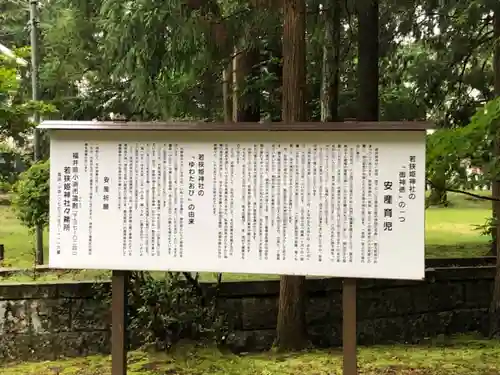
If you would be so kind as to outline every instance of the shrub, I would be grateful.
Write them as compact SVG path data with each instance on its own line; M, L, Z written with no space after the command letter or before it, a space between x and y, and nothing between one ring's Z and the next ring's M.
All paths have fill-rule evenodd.
M226 319L218 312L216 304L218 287L220 283L209 291L201 286L197 277L193 277L188 273L166 272L163 277L153 277L149 272L131 272L128 281L127 319L130 338L130 343L133 347L153 345L156 350L167 350L182 339L205 340L219 344L223 343L227 335ZM95 298L109 302L111 298L110 292L97 289Z
M26 167L29 163L29 158L17 149L4 142L0 142L0 193L7 193L11 190L12 186L17 180L20 174Z
M25 226L32 230L38 225L45 229L49 222L49 186L50 168L49 161L45 161L34 164L27 170L20 175L19 180L13 185L13 195L12 204L15 210L16 215Z

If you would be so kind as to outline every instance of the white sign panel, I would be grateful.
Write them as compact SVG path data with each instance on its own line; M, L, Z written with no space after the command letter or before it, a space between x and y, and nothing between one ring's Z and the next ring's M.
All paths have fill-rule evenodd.
M51 135L51 184L50 267L59 268L196 271L310 275L323 276L416 279L424 278L424 222L425 132L398 131L376 132L226 132L210 131L188 132L143 132L103 130L56 130Z

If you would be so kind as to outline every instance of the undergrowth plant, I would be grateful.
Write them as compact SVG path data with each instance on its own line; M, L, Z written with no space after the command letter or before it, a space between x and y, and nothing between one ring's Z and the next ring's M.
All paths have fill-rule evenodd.
M167 350L181 340L186 339L222 344L226 338L228 329L225 318L217 308L217 298L220 281L214 286L206 288L201 285L197 278L188 273L167 272L161 277L153 277L149 272L130 272L128 279L127 298L127 326L131 346L152 346L157 350ZM96 298L110 300L111 294L102 290L96 294Z
M47 227L49 220L49 196L50 188L49 184L50 170L49 161L42 161L34 164L27 170L21 174L17 182L13 185L12 192L12 205L19 220L32 232L38 224L43 228Z

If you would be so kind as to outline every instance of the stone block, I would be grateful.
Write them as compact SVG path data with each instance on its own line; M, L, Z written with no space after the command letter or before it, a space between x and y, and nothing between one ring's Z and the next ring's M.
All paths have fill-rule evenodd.
M111 324L111 310L109 304L101 300L93 299L78 299L73 301L72 310L72 318L71 327L73 331L90 331L105 330L109 328Z
M463 306L465 301L464 285L463 282L453 282L443 283L433 283L421 286L422 288L415 289L412 294L414 306L414 313L425 312L448 311Z
M493 282L488 280L479 280L475 281L473 280L465 283L465 304L467 307L484 308L489 308L491 302L493 289Z
M29 319L27 313L27 306L28 302L25 300L15 300L11 301L0 301L0 334L21 334L28 333L30 327L29 324Z
M233 298L238 297L242 298L259 297L270 297L279 295L280 281L278 280L267 280L265 281L246 281L224 282L219 286L219 296L224 297L231 297ZM209 287L209 285L214 283L208 283L210 284L203 287Z
M332 292L327 294L323 297L312 297L310 298L306 307L306 320L309 325L326 325L331 324L332 321L342 319L341 300L341 294L338 292Z
M71 300L67 299L40 299L38 300L32 300L28 305L28 311L31 327L31 331L35 334L40 334L52 332L67 331L71 328Z
M0 338L0 359L6 362L11 361L24 361L29 359L33 356L34 350L32 344L32 336L28 334L1 333Z
M408 337L406 324L406 319L401 317L395 317L391 318L382 318L366 320L358 323L357 338L358 336L358 343L362 345L385 344L407 341Z
M109 330L103 330L105 331L83 332L71 332L61 333L56 336L53 343L53 348L59 355L70 356L83 356L97 354L109 354L111 349L111 334Z
M312 344L317 347L324 348L340 346L342 342L342 328L341 330L342 320L337 320L325 325L318 325L308 326L308 336Z
M276 328L278 309L278 298L244 298L242 301L242 327L246 330L257 330L274 329Z
M230 330L238 330L242 329L242 300L237 298L233 298L229 299L219 299L217 302L217 306L220 312L224 317L228 325Z
M226 346L232 351L236 353L247 352L251 352L269 350L272 346L276 337L276 330L256 330L254 331L236 331L228 335L226 342Z
M454 310L449 323L448 330L447 334L452 334L472 332L481 332L485 334L487 333L489 322L488 308L481 308L479 309L460 309Z
M438 317L436 313L423 313L419 314L408 316L406 324L406 329L408 333L408 343L417 343L424 339L436 335L436 326L439 325L439 321Z
M440 312L432 312L421 314L420 317L413 318L419 322L420 326L420 334L417 329L413 329L412 333L416 337L418 335L423 337L421 338L427 338L432 337L449 332L449 327L451 323L453 315L453 311L444 311Z
M31 334L30 336L28 345L29 345L31 355L28 358L28 360L54 360L67 355L64 353L62 353L60 348L55 347L55 342L57 339L59 333L39 333L37 334Z
M0 285L0 300L19 300L30 299L51 298L55 298L57 293L57 288L56 284L46 283L48 284L34 283L29 283L25 284L4 284Z
M92 298L101 292L110 291L110 282L87 282L81 281L83 282L59 283L58 286L58 296L61 298L77 298L75 299Z
M394 316L398 316L410 313L413 311L413 307L412 292L418 288L412 287L390 288L388 289L360 290L357 306L358 320L370 319Z

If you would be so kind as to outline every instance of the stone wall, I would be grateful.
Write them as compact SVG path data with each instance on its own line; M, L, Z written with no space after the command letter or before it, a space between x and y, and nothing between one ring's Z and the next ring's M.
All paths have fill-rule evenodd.
M428 269L425 281L416 282L376 280L360 280L358 286L358 335L360 344L400 342L417 342L435 335L487 330L487 312L490 302L494 271L494 266L476 267L444 268ZM109 288L109 283L74 282L64 283L9 285L0 285L0 356L3 360L31 358L50 359L61 355L70 356L109 352L110 326L110 311L105 302L96 297L98 289ZM279 286L279 281L263 281L259 282L236 282L224 283L221 288L219 306L227 315L231 329L227 342L236 350L258 350L268 348L274 340ZM310 337L317 346L333 346L341 344L341 281L337 279L310 279L307 284L309 296L307 315Z
M17 359L54 359L62 355L67 356L76 356L110 351L110 310L106 303L95 298L98 285L88 282L75 282L73 283L60 283L9 285L0 283L0 359L6 360Z
M477 331L487 332L488 310L492 293L494 267L488 265L482 267L438 268L426 270L426 281L359 280L357 296L358 342L365 345L400 342L405 343L417 343L429 337ZM221 293L221 306L232 319L232 332L228 342L241 350L266 349L271 345L274 338L277 314L279 282L260 282L258 283L232 283L224 284ZM341 291L341 281L337 279L313 279L308 281L309 303L307 311L307 318L310 338L315 345L324 347L341 345L341 320L342 314Z

